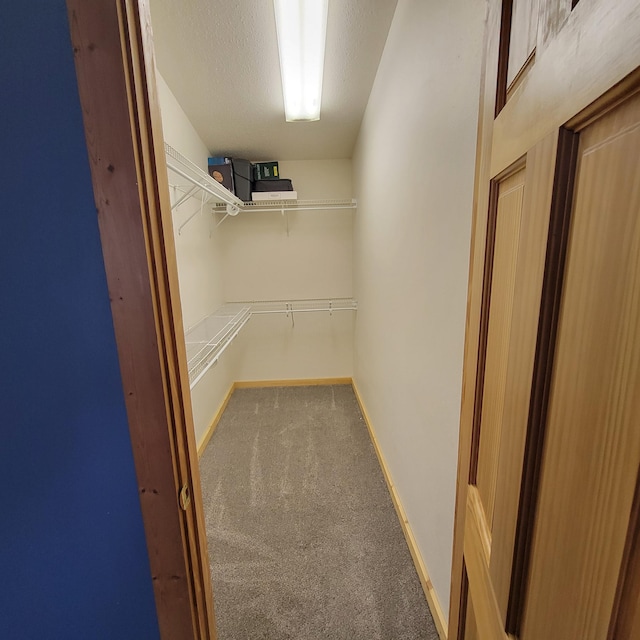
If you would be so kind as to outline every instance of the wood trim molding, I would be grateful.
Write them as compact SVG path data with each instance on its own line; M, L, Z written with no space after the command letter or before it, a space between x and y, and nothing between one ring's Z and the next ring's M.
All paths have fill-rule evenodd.
M237 381L233 384L235 389L242 388L277 387L300 386L313 386L336 385L351 385L353 380L349 377L341 378L337 377L335 378L301 379L279 380L245 381Z
M83 119L132 447L161 637L170 640L215 639L215 627L202 503L190 401L174 245L159 106L155 83L155 69L149 9L147 0L67 0L67 8ZM183 511L178 496L186 485L193 498Z
M198 458L200 458L204 452L219 422L236 387L235 383L232 383L211 422L207 430L197 447Z
M464 546L465 565L469 576L468 582L474 604L474 611L479 637L488 640L508 640L508 636L503 630L500 623L501 618L497 602L492 588L489 567L491 544L490 540L491 536L487 526L482 504L476 487L470 485L467 494Z
M483 276L478 345L476 369L475 394L469 470L468 484L476 484L480 439L481 421L484 396L485 369L489 322L489 315L491 295L498 205L499 187L499 181L492 181L489 190L489 209L487 218L486 239Z
M396 490L390 473L366 409L354 379L351 384L365 422L390 494L421 584L439 635L441 640L447 640L447 622L441 607L437 594L429 576L428 570L420 552L404 509Z
M479 361L481 334L480 330L483 299L483 288L485 265L485 253L490 205L490 188L489 171L491 160L491 144L498 91L498 69L501 38L502 2L488 2L481 81L474 188L466 320L461 406L454 532L449 617L449 635L452 640L461 640L466 612L461 606L465 601L466 586L463 551L466 508L473 434L474 416L476 411L475 398Z
M570 130L575 132L579 132L587 127L597 120L603 117L610 111L618 107L624 102L640 91L640 66L614 86L608 91L593 102L566 123L565 127Z

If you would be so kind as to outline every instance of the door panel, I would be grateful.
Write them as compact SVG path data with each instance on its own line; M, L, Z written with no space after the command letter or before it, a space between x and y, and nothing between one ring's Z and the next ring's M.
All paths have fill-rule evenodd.
M606 637L615 596L640 461L640 242L640 98L635 98L586 129L581 135L578 168L548 418L540 494L531 565L531 577L522 635L524 640L541 640L551 637L594 640ZM561 559L562 571L556 570Z
M507 73L507 87L511 85L516 77L523 69L528 60L534 53L536 45L538 26L539 0L513 0L510 40Z
M512 338L509 348L503 416L503 427L498 467L494 518L492 528L493 544L490 571L503 623L506 623L517 521L520 499L520 480L522 473L536 345L538 318L544 274L546 248L554 181L558 136L554 134L545 139L527 154L527 170L530 189L526 189L521 234L522 240L516 273L512 323Z
M489 529L492 525L498 463L502 426L502 419L507 373L507 363L515 283L515 270L518 252L525 181L525 168L523 168L499 183L495 233L494 256L485 374L485 379L477 475L477 485Z
M466 509L464 553L473 619L468 618L464 638L506 638L505 623L513 554L513 541L518 513L520 481L536 340L537 323L528 317L532 311L535 318L540 304L549 217L549 206L552 196L557 136L553 135L544 140L529 153L518 169L513 169L496 185L497 197L494 233L487 233L493 239L493 258L485 362L485 381L479 426L476 483L469 484Z

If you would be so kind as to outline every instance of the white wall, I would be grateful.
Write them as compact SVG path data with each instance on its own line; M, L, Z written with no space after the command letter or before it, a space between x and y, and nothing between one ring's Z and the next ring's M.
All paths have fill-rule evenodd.
M259 213L247 212L226 220L221 226L222 252L224 263L224 295L228 301L279 300L348 297L353 295L352 261L353 241L353 210L289 212L285 218L279 213ZM300 378L352 377L354 312L296 314L294 327L287 316L253 316L236 340L234 346L234 376L236 380L282 380ZM351 160L280 161L280 175L291 179L300 199L348 199L352 197Z
M442 607L448 615L462 366L480 68L485 0L399 0L354 154L354 186L359 205L355 219L354 246L355 292L359 302L355 336L355 378Z
M186 329L224 304L223 279L223 264L220 233L216 232L214 215L207 206L178 233L179 228L193 212L201 208L197 198L191 198L177 209L173 215L175 240L180 291L184 325ZM157 72L157 81L165 142L206 171L208 151L161 75ZM221 358L218 364L212 367L192 391L192 401L196 439L200 443L232 382L229 359ZM169 170L169 185L185 184L185 180ZM181 195L170 187L172 203ZM226 353L232 355L233 344Z

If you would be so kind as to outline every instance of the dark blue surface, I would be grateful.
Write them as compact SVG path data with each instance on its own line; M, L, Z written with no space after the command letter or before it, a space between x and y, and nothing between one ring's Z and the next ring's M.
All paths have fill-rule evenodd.
M0 639L146 639L159 638L153 594L94 204L65 6L61 0L3 3L0 12L0 355Z

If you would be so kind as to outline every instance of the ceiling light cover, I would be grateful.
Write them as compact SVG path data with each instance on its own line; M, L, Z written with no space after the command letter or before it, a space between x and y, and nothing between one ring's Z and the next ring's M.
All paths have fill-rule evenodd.
M274 5L286 121L310 121L319 120L320 115L328 6L328 0L274 0Z

